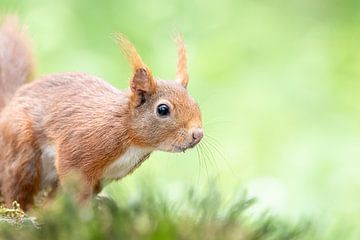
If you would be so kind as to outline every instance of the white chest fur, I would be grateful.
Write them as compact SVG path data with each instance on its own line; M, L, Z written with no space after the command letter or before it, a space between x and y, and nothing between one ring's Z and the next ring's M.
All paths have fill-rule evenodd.
M111 180L112 179L118 179L123 177L127 175L139 162L143 160L146 155L150 154L152 150L148 148L142 148L130 146L125 152L105 170L103 177L105 179Z

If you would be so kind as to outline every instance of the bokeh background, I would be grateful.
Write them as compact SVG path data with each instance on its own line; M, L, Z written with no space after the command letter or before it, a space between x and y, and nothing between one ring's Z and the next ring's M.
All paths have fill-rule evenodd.
M325 228L340 228L350 238L360 237L358 225L360 221L360 66L360 1L320 0L239 0L209 1L202 0L164 1L135 1L131 0L87 1L0 0L1 14L16 13L27 26L34 43L38 67L37 76L47 73L77 71L90 73L100 76L120 89L126 88L131 73L130 68L118 49L113 37L114 32L122 32L135 44L146 63L152 68L155 75L165 79L173 79L175 75L176 59L176 48L171 36L178 31L182 32L186 42L189 56L190 92L198 101L202 109L208 149L204 147L200 162L195 149L182 154L156 153L133 174L122 181L110 184L104 191L116 197L117 188L124 187L131 190L144 180L153 182L172 198L176 199L186 185L205 186L211 178L226 197L246 188L249 194L258 198L258 211L266 209L290 221L304 216L313 219Z

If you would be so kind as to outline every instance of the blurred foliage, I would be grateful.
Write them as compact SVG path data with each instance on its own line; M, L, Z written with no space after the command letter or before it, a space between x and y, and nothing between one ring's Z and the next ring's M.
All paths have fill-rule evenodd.
M152 1L122 0L95 1L75 0L52 1L38 0L0 0L0 8L3 13L16 12L27 25L36 49L39 75L53 72L72 71L82 71L98 75L120 88L127 87L130 71L126 62L119 52L113 37L114 32L123 32L137 47L144 60L153 70L154 74L165 79L171 79L175 75L176 51L170 35L177 30L183 33L189 53L190 91L202 108L206 136L199 160L196 151L180 154L156 153L131 176L118 183L111 184L106 190L116 200L119 187L135 190L139 179L151 179L172 198L177 199L184 183L201 187L208 177L215 177L221 192L225 197L242 188L248 189L250 195L259 198L254 214L266 209L291 221L303 215L314 220L325 236L334 236L338 239L360 239L360 231L357 225L360 214L359 196L360 178L358 171L360 167L360 47L360 0L226 0L222 1L188 0Z
M214 185L209 185L208 189L201 196L196 193L195 189L188 189L184 194L181 202L170 202L164 195L148 185L143 184L140 190L132 193L121 191L117 193L121 201L116 202L105 196L98 197L90 204L80 204L75 200L76 192L71 192L64 193L49 205L33 212L37 217L41 225L22 225L11 225L6 222L0 222L0 239L7 239L97 239L223 239L248 239L252 240L271 239L306 239L314 234L309 224L293 225L265 214L258 219L250 219L246 212L254 205L254 200L242 194L235 200L225 203Z

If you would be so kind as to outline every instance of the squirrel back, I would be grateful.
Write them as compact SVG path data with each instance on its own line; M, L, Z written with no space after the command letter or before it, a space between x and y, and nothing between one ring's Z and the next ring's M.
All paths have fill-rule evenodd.
M0 27L0 112L12 97L17 89L24 83L30 80L33 74L33 63L31 47L24 27L19 25L17 17L13 16L6 16Z

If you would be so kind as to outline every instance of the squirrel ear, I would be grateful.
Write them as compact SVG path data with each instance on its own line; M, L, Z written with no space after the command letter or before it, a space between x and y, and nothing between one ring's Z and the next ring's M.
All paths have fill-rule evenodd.
M185 45L183 40L182 36L178 33L175 38L175 41L177 45L178 53L178 60L177 69L176 80L180 83L186 88L188 84L189 78L187 70L187 61Z
M134 95L141 95L145 93L150 94L154 93L156 89L156 85L151 73L151 71L145 67L146 68L139 68L135 70L133 77L131 80L130 85L131 90Z
M156 83L152 75L151 71L143 62L132 43L121 33L116 34L116 38L122 52L126 57L131 65L133 69L133 76L130 82L130 87L134 97L139 104L144 100L144 94L151 94L155 92L156 88Z

